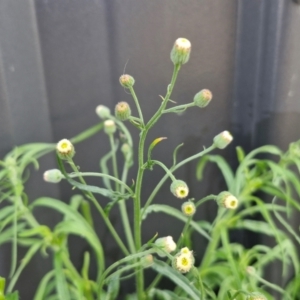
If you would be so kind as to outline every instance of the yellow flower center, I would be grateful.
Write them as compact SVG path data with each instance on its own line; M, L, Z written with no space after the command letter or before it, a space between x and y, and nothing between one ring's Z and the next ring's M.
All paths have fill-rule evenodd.
M181 264L184 266L188 266L189 262L187 258L185 257L184 256L181 260Z

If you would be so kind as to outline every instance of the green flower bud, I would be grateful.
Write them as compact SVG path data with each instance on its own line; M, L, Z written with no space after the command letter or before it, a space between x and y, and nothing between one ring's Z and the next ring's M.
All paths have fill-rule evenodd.
M169 236L165 237L159 238L155 241L155 245L160 248L169 253L173 252L176 248L177 247L176 244L173 239L172 236ZM157 254L161 257L165 257L166 256L164 252L162 251L157 250Z
M190 201L186 201L188 202L184 202L181 207L182 211L184 215L189 217L194 215L196 211L196 207L194 203Z
M191 50L191 45L190 41L184 38L178 38L175 42L170 55L171 60L174 64L175 65L180 64L184 64L188 62Z
M106 120L104 123L104 129L105 133L109 135L115 133L116 129L116 125L114 121L112 120Z
M188 186L187 185L184 181L180 180L177 180L173 181L170 187L171 192L178 198L184 198L188 196L189 190Z
M43 177L44 181L52 183L57 183L61 181L64 177L60 170L56 169L52 169L50 170L46 170L48 171L44 172Z
M102 119L105 119L110 118L111 114L110 113L110 109L107 107L103 105L99 105L98 107L97 105L95 112L96 110L96 114Z
M229 192L225 191L223 192L222 192L217 196L217 200L216 200L219 206L222 207L229 209L236 209L238 206L238 199Z
M233 139L232 135L227 131L226 131L221 132L221 133L214 137L213 142L216 147L220 149L224 149L227 145L231 143Z
M64 139L60 141L59 141L56 146L56 150L57 154L61 159L65 159L72 158L75 154L75 150L73 145L69 140L65 139Z
M132 155L132 148L128 145L130 144L125 143L121 146L121 150L124 155L125 161L127 162L131 161Z
M146 268L150 267L153 263L153 255L149 254L150 255L147 255L141 258L141 262L144 268Z
M248 294L247 300L267 300L267 298L263 295L262 294L257 292L255 292L251 293L249 296Z
M127 74L123 74L125 75L122 75L119 79L120 84L125 88L129 88L133 86L135 82L134 78L131 76Z
M173 268L181 273L186 273L190 271L194 265L195 261L193 254L193 251L191 251L186 247L182 249L181 250L181 251L175 255L172 261L172 266Z
M203 89L194 96L194 101L195 105L201 107L201 108L205 107L209 104L212 99L212 95L211 91L207 89Z
M131 115L131 110L129 104L126 102L120 102L116 105L115 110L115 115L119 120L124 121L128 119Z

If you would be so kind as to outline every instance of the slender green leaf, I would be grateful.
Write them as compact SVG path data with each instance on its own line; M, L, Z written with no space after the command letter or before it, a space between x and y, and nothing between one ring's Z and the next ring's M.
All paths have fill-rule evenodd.
M190 297L190 299L198 300L202 298L201 297L200 293L190 281L183 275L174 269L164 262L162 261L154 260L152 267L155 271L165 276L175 283L178 286L184 290Z

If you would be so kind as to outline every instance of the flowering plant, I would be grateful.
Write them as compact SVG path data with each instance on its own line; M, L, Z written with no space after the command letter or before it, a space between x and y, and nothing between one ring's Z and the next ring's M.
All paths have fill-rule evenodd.
M189 59L192 44L186 39L178 38L171 52L171 59L174 65L172 78L160 106L147 123L144 119L140 104L134 90L135 79L128 74L120 76L120 84L131 93L139 116L133 116L128 102L118 102L113 115L108 107L100 105L95 109L102 122L71 139L64 139L55 144L30 144L15 148L1 162L1 201L5 204L0 211L0 244L12 242L12 263L7 288L4 277L0 279L0 299L13 300L18 299L18 293L13 291L20 274L37 251L53 253L53 268L42 279L33 300L74 299L99 300L117 299L121 282L135 276L136 293L126 296L126 300L161 299L272 299L272 290L279 292L287 299L295 299L300 288L296 277L286 285L286 290L262 278L264 267L272 260L279 259L283 265L283 275L286 275L288 265L292 265L297 273L299 269L299 260L295 247L290 238L290 234L299 242L298 235L279 213L283 211L290 212L292 207L299 210L300 206L292 196L291 185L298 194L300 190L299 179L288 168L292 163L299 167L299 144L293 144L288 152L284 154L277 147L267 146L255 150L246 156L238 147L239 166L235 175L222 156L208 155L215 148L224 149L233 139L229 131L223 131L214 138L211 146L177 163L178 146L173 152L173 166L168 167L162 162L152 158L152 149L165 138L156 138L146 150L145 143L149 131L163 114L180 113L191 107L206 107L212 99L212 93L206 89L197 93L191 103L168 107L172 102L170 98L180 69ZM63 179L82 192L82 196L73 196L69 204L45 196L29 202L24 189L24 176L27 165L33 164L38 167L38 157L55 150L57 159L57 168L44 172L44 180L51 183L58 183ZM189 198L189 187L185 181L175 177L174 172L183 165L200 157L196 175L200 180L205 166L209 161L217 163L225 178L228 190L197 200ZM111 148L109 153L101 159L100 172L83 172L76 166L76 149L75 144L103 130L107 136ZM141 224L152 212L161 212L171 215L185 223L179 239L175 242L172 236L155 236L144 244L142 237ZM107 267L102 242L96 234L90 206L96 209L122 253L122 258ZM230 242L230 229L246 229L264 233L273 237L278 244L274 247L259 245L247 249L240 244ZM85 252L80 270L75 268L69 254L68 238L71 234L86 239L93 252ZM141 200L144 173L158 165L165 173L144 204ZM153 200L167 179L171 180L170 193L183 202L181 211L163 204L152 204ZM63 220L52 229L38 222L33 213L36 207L43 207L57 211L63 215ZM140 133L139 144L137 149L138 163L136 177L132 185L128 184L128 172L133 164L133 141L124 121L136 126ZM219 208L213 224L193 219L197 209L208 200L215 200ZM193 230L208 240L208 246L201 261L196 264L190 235ZM109 213L113 206L118 205L126 239L122 239L112 224ZM279 164L265 159L261 160L253 157L262 151L280 156ZM147 286L144 281L144 271L148 267L157 273L156 278ZM176 286L173 291L158 286L162 277L168 277ZM98 274L93 278L89 275L91 254L94 254ZM86 177L102 177L102 186L95 186L87 184ZM255 194L259 191L273 196L273 203L265 203ZM27 247L28 251L18 265L18 245ZM128 216L128 200L133 202L133 227ZM119 143L124 161L123 165L116 163ZM261 213L263 220L254 220L250 218L255 213ZM286 207L275 203L277 197L287 202ZM274 216L287 231L276 228ZM105 206L98 198L103 196L109 200Z

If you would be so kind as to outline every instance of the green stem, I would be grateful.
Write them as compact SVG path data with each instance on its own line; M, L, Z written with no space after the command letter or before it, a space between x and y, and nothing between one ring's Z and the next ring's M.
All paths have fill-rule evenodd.
M112 157L113 173L115 178L118 179L119 179L117 164L116 156L116 152L114 140L113 134L109 134L110 145L112 150ZM117 181L115 181L115 190L118 191L119 191L119 185Z
M106 225L110 231L115 240L125 255L129 255L129 252L120 238L118 234L114 228L110 221L107 217L103 209L100 205L97 200L91 192L87 191L85 192L89 197L90 199L93 203L97 209L104 221ZM74 171L74 172L79 173L78 170L77 166L76 166L71 158L67 160L68 161ZM86 183L83 177L81 176L79 176L79 181L80 179L81 183L86 185Z
M99 283L100 290L102 289L104 282L105 278L107 278L106 276L114 269L125 263L129 262L145 256L156 252L156 250L152 249L150 249L145 251L130 255L124 258L119 260L108 267L102 275L100 279L100 285Z
M144 171L143 167L144 161L144 146L147 133L147 130L142 130L138 148L138 172L136 182L136 188L134 202L134 234L136 252L137 250L138 252L142 245L141 236L141 191L143 175ZM136 277L137 291L138 299L143 300L144 298L143 288L144 284L143 271L138 265L137 270Z
M120 184L121 188L123 187L124 188L131 194L133 194L133 192L131 188L124 182L123 181L118 179L113 176L111 176L107 174L102 173L88 172L77 172L79 173L74 173L68 174L70 178L74 178L82 176L84 177L85 176L103 177L104 177L116 182L116 183Z
M171 168L170 171L173 172L185 164L206 154L216 148L214 147L216 146L212 145L211 146L204 150L182 161ZM156 186L147 200L145 205L143 208L142 215L142 217L144 213L153 200L159 190L167 179L168 177L167 173L160 181Z
M121 200L118 202L121 216L122 221L124 228L125 233L128 245L131 253L135 253L135 246L131 228L126 207L126 205L125 200ZM122 178L122 182L126 182L128 171L128 169L126 163L125 164L123 169ZM124 186L121 186L121 193L124 193Z
M222 243L225 249L227 255L228 261L229 262L238 286L237 285L237 289L242 289L242 285L240 276L237 265L233 257L229 242L228 232L227 228L223 226L221 229L221 235Z
M196 202L195 206L198 207L209 200L216 200L217 198L217 196L215 195L209 195L205 197Z
M130 86L129 89L132 96L134 100L138 111L139 117L142 122L143 126L144 125L144 121L141 109L139 103L138 99L132 86Z
M170 177L172 181L175 181L176 179L175 177L170 171L162 162L156 160L152 160L150 161L160 166L165 170L166 174Z
M171 82L167 89L167 93L160 107L157 111L152 117L147 124L143 130L141 131L139 144L138 149L138 172L136 182L136 194L134 200L134 234L136 250L139 251L142 245L141 234L141 194L142 182L144 171L143 164L144 166L144 147L147 134L150 128L154 125L161 115L167 104L171 95L180 67L180 65L175 65L172 76ZM137 292L137 296L139 300L144 300L144 279L142 267L138 266L136 276Z
M211 264L212 260L212 255L214 255L216 249L220 241L220 232L219 228L220 224L219 222L214 228L211 237L211 239L207 247L203 258L202 259L200 267L200 271L201 273Z
M181 65L179 64L175 65L174 64L174 68L171 81L167 89L167 93L160 107L157 111L152 117L147 124L146 127L149 130L156 122L163 112L168 102L173 90Z
M196 105L193 102L191 103L185 104L176 106L165 110L161 113L175 113L182 112L188 108L190 107L194 107Z

